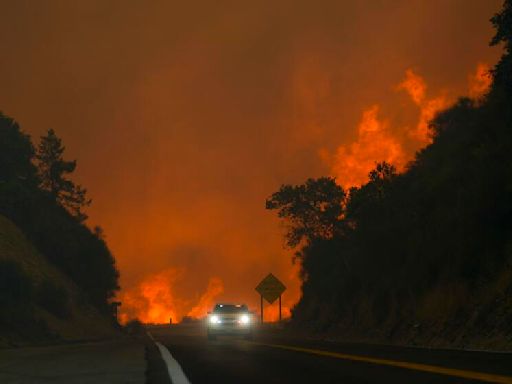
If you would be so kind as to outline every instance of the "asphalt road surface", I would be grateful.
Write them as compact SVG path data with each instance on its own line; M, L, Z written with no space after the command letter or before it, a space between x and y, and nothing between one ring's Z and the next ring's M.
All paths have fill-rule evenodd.
M274 331L260 331L252 341L246 341L241 338L225 336L209 342L201 325L180 325L171 327L149 329L150 333L166 354L172 357L171 373L180 369L190 384L213 383L235 383L239 384L262 383L474 383L488 382L501 383L512 383L512 353L495 353L424 349L300 340L289 336L285 337ZM179 374L175 380L175 384L186 383Z
M117 339L89 342L71 343L49 346L24 347L20 348L0 349L0 384L96 384L143 384L146 380L146 358L145 346L138 340L125 337Z

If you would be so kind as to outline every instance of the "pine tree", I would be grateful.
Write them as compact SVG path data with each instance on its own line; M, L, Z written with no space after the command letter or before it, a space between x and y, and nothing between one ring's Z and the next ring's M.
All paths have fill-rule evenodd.
M51 197L56 202L66 209L79 221L84 221L87 217L81 209L91 204L91 200L86 197L86 189L76 184L66 176L72 173L76 168L76 160L70 161L64 160L63 155L65 149L60 138L55 133L51 128L46 135L41 137L41 140L37 150L36 158L38 162L39 175L41 180L41 189L45 190Z

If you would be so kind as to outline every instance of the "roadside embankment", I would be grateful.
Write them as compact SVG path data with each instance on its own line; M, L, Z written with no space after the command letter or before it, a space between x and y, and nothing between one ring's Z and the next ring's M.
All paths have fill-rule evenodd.
M115 323L109 316L102 314L88 302L86 295L63 273L43 257L11 221L0 215L0 348L73 342L112 339L122 336Z

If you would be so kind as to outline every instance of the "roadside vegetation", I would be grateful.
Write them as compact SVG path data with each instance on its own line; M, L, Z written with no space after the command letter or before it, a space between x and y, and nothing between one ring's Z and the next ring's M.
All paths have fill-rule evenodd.
M61 341L71 341L111 338L118 334L110 315L102 313L91 304L86 293L68 276L37 251L24 234L9 220L0 214L0 347L37 344Z
M40 139L39 145L35 148L30 137L20 129L19 125L12 119L0 113L0 213L15 223L42 254L71 278L87 294L88 298L97 308L105 313L109 311L108 301L118 289L118 272L115 266L115 261L103 238L101 228L90 229L85 223L87 217L83 210L92 202L86 195L86 190L72 181L70 177L76 167L76 161L68 161L64 159L64 145L52 129ZM44 290L53 289L46 285Z
M76 167L76 161L64 160L64 147L61 140L52 129L40 139L38 146L34 146L30 136L22 131L16 121L0 113L0 225L0 276L0 326L9 329L19 328L16 324L34 329L34 333L44 334L44 321L40 322L36 312L38 308L58 319L70 319L73 314L73 301L77 300L95 307L94 311L101 313L107 318L111 318L110 300L118 289L118 273L114 259L104 240L102 228L90 229L85 222L87 218L84 210L92 202L87 196L86 189L72 181L71 177ZM49 263L70 280L69 284L62 283L62 278L56 276L39 279L35 278L37 270L24 268L18 254L14 256L8 251L15 241L29 244L22 247L34 247L32 254L36 253L45 259L40 264ZM23 233L23 237L10 235L13 223ZM71 286L79 290L80 294L70 292Z
M405 172L398 174L392 164L379 163L369 175L368 183L346 191L332 178L309 179L302 185L285 185L266 200L266 208L277 212L287 225L287 245L296 250L295 257L301 266L302 298L294 309L292 322L315 331L335 333L342 336L377 341L404 341L421 344L472 345L508 348L512 346L512 14L512 0L506 0L502 11L490 19L497 32L490 45L503 45L504 53L490 75L493 79L492 88L483 100L461 99L453 106L437 115L430 124L433 143L417 153Z

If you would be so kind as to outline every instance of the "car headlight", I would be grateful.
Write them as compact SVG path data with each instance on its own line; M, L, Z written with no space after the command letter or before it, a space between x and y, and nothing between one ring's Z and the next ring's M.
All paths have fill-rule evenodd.
M248 324L250 322L250 318L249 315L245 314L243 315L241 315L239 320L240 322L240 323L244 324Z
M209 322L213 324L217 324L219 321L219 320L218 316L214 315L213 315L209 317Z

